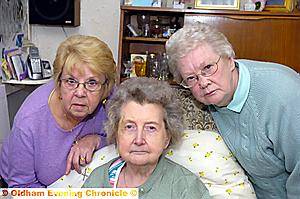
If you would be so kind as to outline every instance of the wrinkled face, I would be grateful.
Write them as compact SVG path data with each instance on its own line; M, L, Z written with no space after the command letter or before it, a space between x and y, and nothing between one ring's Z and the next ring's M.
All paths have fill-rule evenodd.
M132 101L131 101L122 106L121 111L121 119L119 123L116 141L120 156L129 164L142 166L143 165L150 165L154 166L157 164L158 160L164 149L166 149L169 144L170 139L167 135L163 118L163 109L160 105L154 104L144 104L142 105Z
M87 115L92 113L98 105L102 97L106 85L102 85L100 90L94 91L92 92L86 89L83 84L79 84L78 88L70 89L70 85L77 81L81 83L87 82L92 86L96 82L103 84L105 81L105 76L103 75L100 76L95 74L91 71L86 63L82 63L75 65L72 69L70 73L67 73L64 69L62 73L61 78L67 81L61 81L59 87L62 100L62 103L64 111L67 115L72 118L80 121L84 119ZM81 67L81 70L77 69Z
M198 75L199 79L197 83L192 87L190 89L196 99L201 102L207 105L213 104L220 107L228 105L232 99L237 86L238 78L238 73L235 67L234 60L231 58L221 57L217 65L218 69L213 75L206 77ZM208 66L216 64L216 63L220 56L214 52L210 45L206 44L203 44L190 52L189 54L179 60L179 65L178 69L183 79L195 74L200 74L200 71L204 68Z

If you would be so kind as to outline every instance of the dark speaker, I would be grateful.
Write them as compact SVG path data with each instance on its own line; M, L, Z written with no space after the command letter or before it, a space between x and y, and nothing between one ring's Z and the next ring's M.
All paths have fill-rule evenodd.
M80 24L80 0L29 0L29 23L31 24L54 25L77 26L81 25Z

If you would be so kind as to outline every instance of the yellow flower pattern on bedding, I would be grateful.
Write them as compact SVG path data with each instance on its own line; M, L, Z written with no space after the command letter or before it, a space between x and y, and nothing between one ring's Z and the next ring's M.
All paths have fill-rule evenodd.
M225 144L221 136L217 132L200 130L185 130L183 136L183 141L179 147L173 147L166 152L166 157L184 166L199 176L209 190L212 197L216 199L237 199L235 198L251 199L256 198L253 188L243 170Z
M253 188L247 177L242 169L236 161L232 153L228 150L221 137L218 133L212 131L194 130L186 130L183 134L183 142L178 146L174 146L166 151L166 157L182 165L197 175L205 184L209 191L213 199L235 199L239 198L246 199L256 199ZM71 172L68 176L63 176L58 180L48 187L53 188L80 188L86 179L95 168L104 164L114 158L118 156L115 145L109 145L95 152L93 160L90 164L83 168L84 174L79 174L73 170Z

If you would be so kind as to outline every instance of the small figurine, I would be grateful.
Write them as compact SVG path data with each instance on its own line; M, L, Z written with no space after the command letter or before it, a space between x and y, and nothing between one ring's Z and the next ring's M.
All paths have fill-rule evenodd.
M264 8L267 0L252 0L252 1L255 5L255 11L262 11Z

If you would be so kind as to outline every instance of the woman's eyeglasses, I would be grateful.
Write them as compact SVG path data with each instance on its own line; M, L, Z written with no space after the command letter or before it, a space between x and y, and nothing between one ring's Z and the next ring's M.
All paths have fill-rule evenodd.
M101 81L94 80L92 79L85 82L79 82L78 80L71 78L61 78L60 80L63 86L68 89L70 90L74 90L78 88L80 84L83 84L84 88L87 90L92 92L100 90L102 87L102 86L106 84L107 80L104 81L104 83L99 82Z
M179 84L186 88L190 88L195 86L199 80L200 78L199 76L207 77L211 76L217 72L218 68L218 62L220 61L221 57L221 55L216 62L215 64L211 64L207 65L201 70L200 69L200 73L196 74L194 74L190 75L183 79L183 81Z

